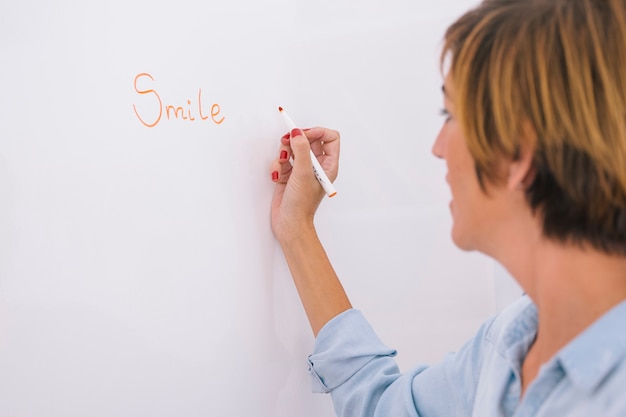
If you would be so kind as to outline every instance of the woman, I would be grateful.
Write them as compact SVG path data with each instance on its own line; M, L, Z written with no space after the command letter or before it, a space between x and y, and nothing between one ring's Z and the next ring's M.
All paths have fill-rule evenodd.
M278 159L271 166L276 185L272 207L272 229L280 243L317 340L309 369L319 391L331 392L337 413L342 416L626 416L626 69L626 0L486 0L447 28L441 62L450 62L443 86L446 119L433 147L433 153L447 162L447 179L452 193L453 241L463 250L477 250L494 258L508 269L527 294L521 300L485 323L472 340L441 363L400 374L392 358L395 352L382 344L357 310L353 310L314 231L313 218L323 193L312 174L308 151L310 145L331 179L336 178L339 153L339 133L319 128L283 136Z

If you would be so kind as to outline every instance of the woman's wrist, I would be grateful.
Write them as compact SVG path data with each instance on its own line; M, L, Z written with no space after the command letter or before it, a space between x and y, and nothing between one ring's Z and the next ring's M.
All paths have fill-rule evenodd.
M317 239L317 233L314 224L313 219L308 220L304 220L296 222L290 222L289 224L285 224L280 227L280 231L276 232L276 238L284 249L293 244L311 239Z

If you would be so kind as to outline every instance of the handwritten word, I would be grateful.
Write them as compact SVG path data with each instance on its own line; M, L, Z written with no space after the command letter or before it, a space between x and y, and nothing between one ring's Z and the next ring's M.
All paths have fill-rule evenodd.
M141 123L147 127L151 128L156 126L162 120L164 109L165 111L165 117L169 120L173 119L183 121L193 122L197 120L202 121L209 120L218 125L224 122L225 117L220 115L221 109L218 103L214 103L211 107L210 116L203 113L202 98L202 90L198 88L198 93L197 104L192 105L192 101L188 99L186 105L181 106L170 104L164 104L156 90L150 89L140 90L137 85L139 79L146 77L153 81L155 79L148 73L141 73L136 75L134 82L134 88L137 93L141 95L146 95L153 94L158 103L159 108L158 117L154 120L148 121L140 115L134 103L133 107L135 114ZM197 108L197 117L193 117L196 113L192 110Z

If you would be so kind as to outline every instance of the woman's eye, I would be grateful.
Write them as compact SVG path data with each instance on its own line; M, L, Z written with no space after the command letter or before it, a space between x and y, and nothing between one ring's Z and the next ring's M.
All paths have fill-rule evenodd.
M451 115L449 111L447 109L443 108L440 111L440 115L444 117L445 118L445 122L447 122L451 119Z

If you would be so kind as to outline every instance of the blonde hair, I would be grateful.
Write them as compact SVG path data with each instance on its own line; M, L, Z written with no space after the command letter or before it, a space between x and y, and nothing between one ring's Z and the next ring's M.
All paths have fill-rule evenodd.
M484 185L482 176L495 183L498 179L497 162L503 158L516 159L522 146L532 146L535 150L533 161L535 176L526 193L530 206L543 216L543 229L546 236L565 242L589 243L594 247L609 253L626 255L626 0L487 0L452 23L446 33L441 62L450 57L450 75L455 87L455 110L470 152L475 160L479 180Z

